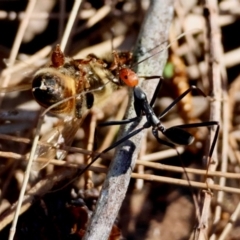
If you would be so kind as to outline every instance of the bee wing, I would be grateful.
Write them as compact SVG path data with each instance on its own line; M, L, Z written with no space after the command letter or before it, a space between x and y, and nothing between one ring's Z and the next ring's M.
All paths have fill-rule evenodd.
M39 157L49 159L45 162L39 162L35 161L33 164L32 169L38 171L48 165L49 161L52 159L56 158L60 160L63 160L66 156L68 151L59 149L62 146L70 146L72 143L76 133L83 119L71 118L73 119L62 121L50 131L48 133L41 137L40 141L43 143L47 143L46 145L42 145L38 144L35 155L35 160ZM48 145L50 144L51 146Z

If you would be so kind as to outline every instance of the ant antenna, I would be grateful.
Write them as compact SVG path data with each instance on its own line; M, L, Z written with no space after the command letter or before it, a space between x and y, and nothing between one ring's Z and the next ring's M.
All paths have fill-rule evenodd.
M121 125L131 123L137 121L144 115L146 116L147 120L143 126L131 132L126 136L117 141L97 155L93 159L88 165L81 169L76 173L77 177L70 181L65 187L76 179L80 175L84 172L103 154L116 147L139 133L143 130L147 128L152 128L152 133L158 143L163 144L171 148L176 150L178 156L184 169L184 173L185 173L190 185L190 180L186 171L182 160L180 154L176 148L175 144L184 145L188 145L192 144L194 140L194 136L185 130L189 128L204 127L211 127L215 126L217 127L212 144L211 145L208 157L210 162L217 140L219 132L219 123L216 121L211 121L178 125L166 128L162 125L161 120L174 106L190 92L194 89L198 91L202 96L206 97L202 90L196 87L197 86L192 86L183 93L177 98L157 117L152 108L157 96L156 92L158 92L161 86L161 81L159 81L152 99L149 104L146 95L142 89L138 87L133 87L134 101L134 105L135 111L137 116L133 118L129 119L125 119L121 121L112 121L99 124L99 126ZM171 141L167 141L159 137L159 132L160 132Z
M190 34L202 32L202 29L196 29L198 28L191 30L190 30L186 32L179 35L175 40L170 42L165 48L161 49L155 53L154 53L150 56L136 63L135 63L131 66L132 68L139 64L143 62L160 53L169 49L173 43L177 42L177 41L185 36ZM167 42L169 41L167 40L164 41L160 44L148 51L149 52L153 51L154 50L162 45Z

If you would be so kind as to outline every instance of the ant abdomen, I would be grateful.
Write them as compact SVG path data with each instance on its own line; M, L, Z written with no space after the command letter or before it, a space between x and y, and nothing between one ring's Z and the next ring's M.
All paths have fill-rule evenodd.
M164 135L174 143L180 145L188 145L192 144L195 138L188 132L181 128L177 127L172 127L167 129L163 132L162 132Z

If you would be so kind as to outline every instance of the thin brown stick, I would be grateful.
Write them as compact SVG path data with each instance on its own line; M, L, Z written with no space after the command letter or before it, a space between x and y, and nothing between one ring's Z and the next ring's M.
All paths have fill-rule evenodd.
M91 27L107 16L111 11L111 7L108 5L106 5L101 8L90 18L88 20L85 24L79 27L75 32L75 34L78 34L84 30L87 29Z
M232 214L227 224L221 234L218 238L218 240L223 240L227 239L229 235L231 230L232 230L234 224L238 218L240 211L240 204L239 202L235 210Z
M119 130L120 127L117 125L115 125L110 128L106 134L106 138L105 136L104 140L98 150L100 152L104 150L106 148L111 145L112 142L114 137L115 137L115 133ZM119 111L117 113L116 117L113 119L116 121L123 119L126 109L128 102L127 93L125 98L123 95L124 99L124 101L122 101L121 105L119 107Z
M212 1L206 0L204 3L204 10L206 18L207 30L207 39L205 44L206 50L209 54L208 59L209 67L209 71L210 95L214 100L210 105L210 121L220 121L221 111L221 103L220 103L222 95L221 76L221 67L220 63L221 61L219 52L221 52L221 38L220 31L219 27L217 23L218 15L218 8L216 0ZM212 194L205 190L203 206L200 223L199 221L198 231L195 237L197 239L205 240L208 235L208 220L210 216L210 207L212 196ZM215 171L218 164L217 145L211 159L208 159L208 167L207 171ZM210 144L212 142L216 129L210 129ZM214 183L213 178L207 178L206 183L209 185Z
M146 131L143 137L141 149L139 153L139 158L141 159L145 154L146 156L147 144L147 134ZM144 180L142 179L137 179L137 180L135 184L137 190L142 190L144 186ZM144 165L137 165L135 168L137 172L137 173L142 174L143 174L145 169Z
M36 0L31 0L27 6L26 13L26 17L22 20L15 38L15 40L12 47L9 59L9 67L11 67L14 63L16 59L19 49L27 27L34 8L36 3ZM5 87L8 86L11 76L10 74L5 76L4 77L1 82L1 87ZM2 98L4 95L5 94L1 94L0 97L0 103L2 102Z
M28 25L30 18L36 3L36 0L33 0L29 1L26 11L26 19L23 20L20 26L16 37L14 43L13 48L10 55L10 66L13 65L13 64L15 60L23 37L26 29ZM16 231L16 227L18 219L19 212L21 205L21 200L19 200L19 204L16 210L12 224L10 230L9 236L9 240L12 240L14 237ZM4 79L2 84L3 88L7 86L10 79L10 75L7 75ZM23 197L25 190L23 190L22 193L23 193L22 196ZM0 103L1 101L3 99L0 99ZM23 186L24 188L24 183ZM21 198L21 193L20 196Z
M227 73L222 61L223 57L223 52L222 45L220 50L219 48L220 60L221 60L220 64L221 68L222 84L222 94L223 98L222 111L222 144L221 142L222 148L220 166L220 171L223 172L227 172L228 168L228 155L229 149L228 145L229 129L230 124L229 119L229 114L230 116L229 109L228 95L227 88ZM214 215L213 226L217 226L220 221L221 221L222 209L225 193L221 191L217 193L217 201L218 205L216 206ZM226 179L223 175L219 180L219 185L221 186L225 186L226 184ZM209 239L213 240L217 239L217 234L213 230L213 235Z
M28 210L31 206L33 202L37 200L39 197L43 196L52 189L54 185L63 180L72 176L77 170L79 166L75 164L69 164L65 162L63 164L66 166L71 166L71 168L62 168L59 170L48 176L44 179L39 181L36 185L31 188L25 196L24 199L23 204L21 208L20 213L21 214ZM185 186L189 187L189 181L180 179L178 179L167 177L158 176L149 174L144 174L132 173L131 176L132 178L141 179L148 181L162 182L170 184ZM0 231L8 224L13 220L14 212L16 208L16 203L10 209L6 210L6 212L0 216ZM240 194L240 189L228 187L222 187L218 185L214 184L208 186L212 190L223 191ZM206 188L206 183L197 182L193 181L190 181L191 187L202 188ZM108 169L92 166L89 169L98 172L102 172L106 173ZM236 217L236 212L232 215ZM54 160L57 162L64 162L60 161ZM38 195L38 198L34 197ZM237 208L236 211L240 211Z
M24 213L32 204L36 200L35 196L41 197L51 190L53 186L62 180L71 177L78 168L79 166L75 164L71 164L61 161L55 160L55 163L62 166L71 167L70 169L66 168L63 168L59 170L54 172L52 175L48 176L44 179L39 181L35 186L31 188L24 198L23 204L21 208L20 214ZM170 184L185 186L189 186L189 182L186 180L172 178L168 177L163 177L149 174L145 174L131 173L131 177L138 179L142 179L148 181L162 182ZM2 215L0 217L0 231L8 224L12 221L14 215L14 211L16 207L15 203L13 206ZM240 190L236 188L226 187L222 187L218 185L214 184L209 186L210 190L224 191L232 193L240 194ZM206 188L206 183L197 182L193 181L190 181L191 186L198 188ZM90 166L90 170L98 172L102 172L106 173L108 169L101 167ZM201 172L204 174L204 171Z
M78 13L80 6L82 2L82 0L76 0L74 3L72 10L67 23L60 45L62 51L64 52L64 51L66 47L67 43L69 43L69 37L73 27L75 21L78 15Z
M162 170L175 172L184 173L184 170L180 167L172 166L159 163L155 163L149 162L142 160L137 160L136 163L138 165L143 165L143 166ZM45 158L38 158L37 157L36 162L44 162L48 161L50 165L51 164L52 164L56 166L60 166L74 168L84 167L84 165L83 164L71 163L64 161L53 159L50 160ZM240 177L239 173L224 172L218 171L212 171L214 172L209 171L207 176L216 177L222 177L232 179L240 179ZM27 161L26 156L24 155L19 154L11 152L6 152L0 151L0 155L1 157L10 158L17 160L23 160ZM203 176L207 173L206 172L205 170L190 168L185 168L187 173L190 173L199 175ZM90 170L100 172L105 172L106 167L99 168L98 170L94 170L98 165L94 164L92 169L90 166ZM84 154L92 154L92 152L90 151L85 150ZM107 154L101 154L101 157L107 159ZM81 153L82 153L82 149L81 151L77 151ZM94 154L99 155L97 152ZM73 151L73 148L69 148L72 149ZM148 156L147 154L146 157Z

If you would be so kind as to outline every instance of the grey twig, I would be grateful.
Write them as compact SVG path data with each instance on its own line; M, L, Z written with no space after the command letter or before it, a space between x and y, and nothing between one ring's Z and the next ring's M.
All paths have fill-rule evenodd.
M132 169L134 169L136 159L141 146L141 140L144 133L141 132L130 139L117 148L114 159L111 164L102 189L96 208L86 232L84 239L99 239L103 240L108 238L113 225L123 201L130 181ZM158 48L154 48L164 42L161 46L163 47L167 45L168 33L173 13L173 0L152 0L149 9L146 14L134 53L136 61L138 62L152 55L160 49ZM139 76L161 75L167 56L167 51L162 51L162 52L144 61L137 66L137 72ZM143 88L150 100L153 94L159 79L146 81ZM131 126L126 126L122 128L122 133L120 137L125 136L136 127L136 124L128 124ZM136 116L132 103L131 104L125 118L131 118ZM143 121L140 122L140 127L147 120L143 117Z

